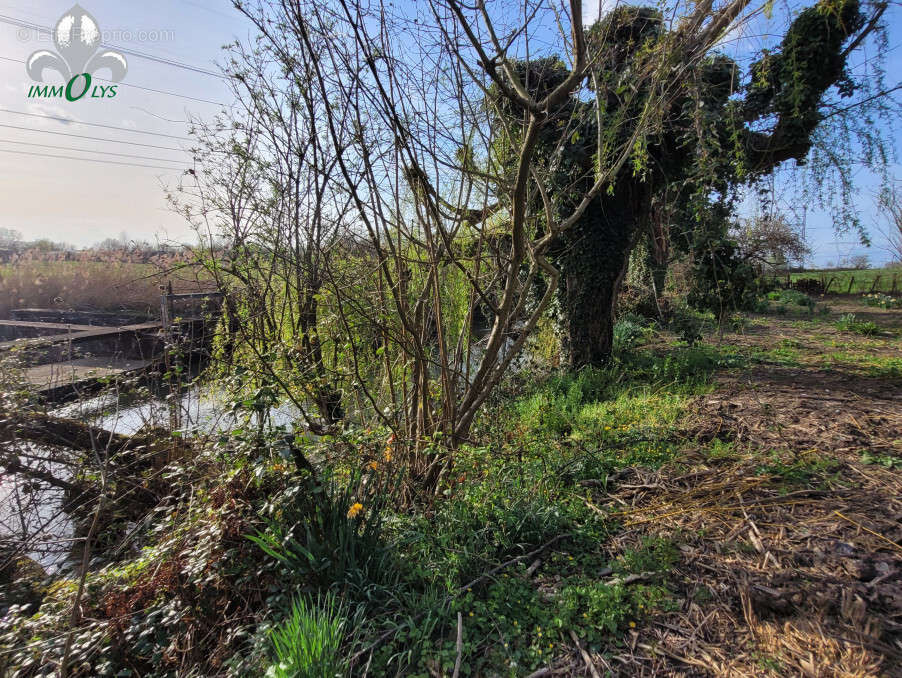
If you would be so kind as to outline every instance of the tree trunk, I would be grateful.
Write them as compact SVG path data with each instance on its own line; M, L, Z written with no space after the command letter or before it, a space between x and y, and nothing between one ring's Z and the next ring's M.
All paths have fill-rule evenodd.
M630 200L606 199L595 203L589 207L580 222L564 235L554 252L556 261L562 272L559 296L562 318L562 348L566 361L573 370L588 366L597 367L605 365L611 357L615 306L620 286L626 272L637 229L636 209Z

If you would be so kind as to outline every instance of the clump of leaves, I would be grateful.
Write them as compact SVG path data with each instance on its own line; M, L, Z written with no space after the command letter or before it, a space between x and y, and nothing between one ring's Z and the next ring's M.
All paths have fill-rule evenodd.
M683 341L692 346L701 341L708 319L706 315L686 307L679 307L675 309L671 319L669 328L673 332Z
M296 599L287 618L268 633L275 661L266 671L265 678L332 678L345 675L348 665L339 652L344 638L345 610L331 592L313 602L302 598Z
M317 586L325 590L334 585L361 592L373 584L389 585L399 574L390 562L391 552L383 541L384 511L390 494L376 479L357 472L342 484L334 473L327 473L320 479L304 473L300 482L288 488L263 510L267 515L268 529L248 537L283 566L285 575L298 586Z
M873 336L879 333L879 326L872 321L866 321L858 320L854 314L849 313L842 316L836 324L837 329L841 331L852 332L864 336Z

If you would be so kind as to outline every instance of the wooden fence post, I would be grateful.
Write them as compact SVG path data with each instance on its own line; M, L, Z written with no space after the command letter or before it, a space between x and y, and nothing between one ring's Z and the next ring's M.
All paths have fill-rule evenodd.
M878 285L881 277L879 274L875 277L870 290L870 293L874 293L874 292Z
M851 292L854 282L854 275L851 275L850 278L849 286L848 287L847 294L851 294Z

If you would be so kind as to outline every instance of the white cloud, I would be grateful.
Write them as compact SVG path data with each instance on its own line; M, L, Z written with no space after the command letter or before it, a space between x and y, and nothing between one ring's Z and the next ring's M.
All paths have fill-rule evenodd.
M588 0L583 6L583 19L585 25L590 25L619 5L623 3L623 0Z

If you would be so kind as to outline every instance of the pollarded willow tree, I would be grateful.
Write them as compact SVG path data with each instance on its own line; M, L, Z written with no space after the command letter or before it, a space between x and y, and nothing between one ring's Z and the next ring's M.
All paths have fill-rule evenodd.
M834 86L846 97L856 89L845 68L848 55L877 26L885 5L875 6L869 19L855 0L824 0L800 12L788 27L778 49L762 54L745 75L734 60L717 53L701 56L700 47L682 39L685 23L673 23L660 9L620 6L587 31L585 81L592 97L575 90L567 104L572 133L562 141L556 125L545 126L539 135L541 154L547 156L552 182L543 188L555 206L555 216L580 213L570 227L553 235L548 256L561 272L559 296L563 343L571 367L602 364L610 357L615 300L638 237L650 234L653 245L668 244L661 224L679 214L686 224L684 245L695 249L697 275L703 280L700 303L712 303L729 283L729 267L737 252L722 231L738 186L756 181L787 160L804 161L812 146L813 136L824 116L822 109L825 93ZM554 88L574 73L555 59L516 65L517 74L536 92ZM497 154L502 166L513 167L517 160L516 149L524 129L513 122L512 144ZM508 125L522 116L522 109L502 110ZM618 152L626 146L630 148L629 162L618 162ZM605 175L604 190L596 191L599 175ZM578 206L592 196L583 212Z
M622 8L587 30L581 0L530 0L521 4L429 0L425 3L261 0L235 3L252 20L260 35L250 49L236 56L245 91L226 128L240 131L238 146L215 145L210 167L198 167L198 191L220 196L202 212L205 222L242 247L241 270L231 272L262 319L261 327L296 352L285 354L359 417L382 423L408 442L413 475L432 485L449 463L434 441L464 441L477 413L558 294L565 317L572 366L602 363L609 352L613 299L637 234L668 185L705 186L708 192L804 153L817 116L810 113L824 90L839 79L846 50L866 35L856 0L825 0L794 20L780 53L763 58L746 86L730 59L712 56L723 36L763 9L748 0L675 2L660 10ZM329 424L331 397L312 411ZM796 63L801 57L828 65L815 72ZM279 317L304 319L303 323L282 322L265 299L278 301ZM477 316L489 320L485 336L474 333ZM314 315L300 308L308 296L316 301ZM254 255L263 252L265 265L254 271Z

